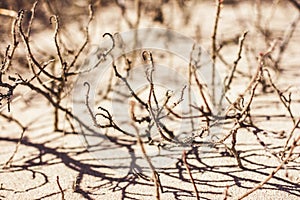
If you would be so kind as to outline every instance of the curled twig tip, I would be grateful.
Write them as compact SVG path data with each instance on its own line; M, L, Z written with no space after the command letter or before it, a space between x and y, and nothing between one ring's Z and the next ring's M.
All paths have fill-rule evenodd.
M55 23L53 22L58 23L58 16L54 15L53 15L51 16L50 16L49 20L51 25L52 24Z
M87 96L89 94L90 90L90 84L88 82L84 82L84 84L83 85L87 87Z
M150 61L154 60L152 58L152 53L149 51L143 51L142 53L142 57L144 61L150 60Z
M103 37L109 36L112 41L112 47L108 50L107 50L105 54L104 52L105 57L107 55L114 49L115 45L115 40L112 34L108 33L104 33L102 37L105 38Z

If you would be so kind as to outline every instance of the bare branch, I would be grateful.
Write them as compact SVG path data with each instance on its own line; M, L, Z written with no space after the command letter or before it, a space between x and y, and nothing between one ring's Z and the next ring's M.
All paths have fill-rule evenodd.
M249 31L245 31L241 37L239 39L239 49L237 58L234 62L231 72L228 78L228 80L225 86L225 93L229 88L230 90L230 85L233 79L234 75L235 72L238 64L241 58L242 48L243 50L243 44L245 39L248 32Z
M218 28L220 16L221 10L223 4L223 0L216 0L217 4L216 14L215 18L213 31L212 36L212 72L212 101L214 105L215 103L215 82L216 70L216 66L217 48L217 40L216 42Z
M62 200L65 200L64 193L64 192L60 184L59 180L59 176L56 177L56 182L59 188L61 195Z
M6 163L4 164L3 169L7 169L10 168L11 165L13 161L13 159L18 151L20 145L24 136L26 129L27 128L23 128L23 129L20 136L18 141L15 147L15 150L14 151Z
M140 137L139 132L139 131L136 126L132 125L135 128L137 137L138 143L140 147L144 157L149 165L152 172L152 176L155 186L156 195L156 199L159 200L160 198L160 194L159 190L163 191L162 190L162 186L160 182L159 176L154 166L151 161L150 157L147 155L143 142Z
M70 68L72 68L75 64L78 58L81 54L87 45L89 41L89 26L93 19L94 15L93 8L91 4L89 6L89 17L88 22L85 28L85 36L86 38L80 49L78 51L74 57L74 58L69 67Z
M191 181L193 185L194 190L196 197L197 200L200 200L200 198L198 190L193 177L188 164L187 161L186 156L186 152L187 151L183 150L182 157L183 162L189 175Z

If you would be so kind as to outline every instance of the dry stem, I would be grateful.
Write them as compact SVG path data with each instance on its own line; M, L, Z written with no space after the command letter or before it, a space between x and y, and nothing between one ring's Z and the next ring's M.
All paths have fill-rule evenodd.
M56 182L59 188L61 195L61 199L64 200L65 200L64 193L64 192L60 184L59 180L59 176L56 177Z
M140 136L138 128L134 125L133 124L131 125L135 128L137 137L138 143L144 156L144 157L149 165L152 172L152 175L155 186L156 196L156 200L159 200L160 198L160 189L162 192L162 186L160 182L159 176L154 166L151 161L150 157L147 154L142 140Z
M197 200L200 200L200 198L198 190L193 177L188 164L187 162L186 155L186 151L184 150L182 154L182 159L188 173L191 181L193 185L194 190L196 197Z
M228 78L228 80L225 86L225 94L227 90L230 89L230 85L233 79L234 75L235 72L238 64L241 58L242 48L243 50L243 44L245 39L248 32L249 31L245 31L241 37L239 39L239 47L237 59L235 60L230 74Z
M217 4L217 8L216 13L214 25L212 36L212 101L214 105L215 103L215 80L216 66L217 48L217 44L216 40L218 27L220 16L223 0L216 0Z

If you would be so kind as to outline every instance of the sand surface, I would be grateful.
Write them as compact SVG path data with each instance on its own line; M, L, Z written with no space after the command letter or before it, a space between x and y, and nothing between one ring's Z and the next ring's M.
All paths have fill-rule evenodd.
M22 131L16 123L0 116L0 199L61 199L63 193L65 199L155 199L155 188L154 183L133 172L129 164L124 167L118 166L120 157L114 147L104 141L93 148L98 154L112 152L104 156L112 160L99 161L93 152L89 152L80 136L72 131L64 119L59 125L65 132L53 131L53 109L43 96L32 91L25 87L18 87L15 92L9 113L5 104L0 108L2 113L15 118L27 127L18 149L9 167L3 168L15 149ZM255 135L252 129L239 129L237 136L237 149L245 169L240 169L234 157L230 155L222 145L217 148L207 148L187 149L187 160L201 199L236 199L265 179L282 162L273 155L281 152L294 125L287 111L274 90L267 93L262 92L262 88L259 86L251 107L252 119L257 126L265 131ZM255 57L269 47L262 34L255 27L256 11L254 1L245 1L235 4L225 4L222 10L217 41L221 41L239 36L245 31L249 31L245 41L246 45L238 69L242 72L253 75L257 65ZM140 27L166 27L197 41L206 49L210 49L212 31L216 7L214 1L200 1L196 5L192 0L185 12L190 14L189 23L185 24L183 11L179 9L177 4L168 4L163 6L166 26L152 21L149 15L142 15ZM269 181L245 199L262 199L269 200L282 199L291 200L300 198L300 144L294 150L293 160L287 164ZM299 22L282 57L280 73L270 68L273 79L279 89L292 91L292 109L295 119L300 118L300 72L299 68L300 58L299 50L300 34ZM194 189L182 159L182 151L173 151L169 156L173 158L157 168L163 191L160 192L160 199L196 199ZM277 6L268 1L261 4L263 25L269 27L273 39L283 37L298 13L294 6L286 1L281 1ZM94 20L91 24L92 44L106 32L114 33L130 30L121 15L120 9L113 4L103 7L97 6ZM41 50L55 55L55 47L53 41L53 29L47 25L45 30L36 28L32 34L32 43L37 54ZM233 80L230 96L233 100L246 88L249 78L238 75ZM84 35L79 31L83 24L79 21L65 21L66 30L72 33L72 37L82 41ZM235 60L239 44L235 42L221 49L225 59L231 64ZM225 77L230 70L218 60L220 77ZM133 5L129 4L129 17L135 18ZM24 49L20 48L18 52L21 58L26 61ZM70 108L74 106L71 98L63 103ZM300 135L300 131L296 128L291 141ZM4 41L8 34L1 31L0 39ZM145 167L145 175L151 178L148 167ZM230 138L224 142L230 147L231 142ZM222 137L230 130L224 128ZM6 47L1 45L1 54ZM26 76L27 71L19 66ZM131 162L129 153L126 162ZM245 56L247 52L251 55L249 59ZM9 19L1 16L0 21ZM33 25L38 27L42 20ZM139 154L139 159L142 163L143 157ZM260 144L259 140L264 142L265 146ZM127 152L129 148L120 150ZM137 145L133 148L139 150ZM63 191L60 191L59 184Z

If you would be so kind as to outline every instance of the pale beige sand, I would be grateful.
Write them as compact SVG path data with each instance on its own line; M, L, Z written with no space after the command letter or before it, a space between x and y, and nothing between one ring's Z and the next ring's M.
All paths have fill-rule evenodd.
M121 170L124 174L117 173L121 169L113 170L114 165L108 162L104 164L94 159L93 155L88 152L77 135L58 132L53 132L52 110L42 97L31 92L16 90L17 95L26 94L22 98L12 104L12 116L21 121L24 125L29 127L14 158L11 166L7 169L0 169L0 199L61 199L61 193L57 183L57 175L64 194L65 199L155 199L155 188L153 183L145 180L133 174L127 174L128 168ZM242 129L238 134L237 148L246 169L239 169L233 157L223 155L225 149L210 149L210 151L199 151L199 156L194 152L190 152L187 160L199 192L200 199L224 199L224 193L228 185L228 199L235 199L265 179L280 163L274 156L264 150L257 140L254 134ZM270 151L279 152L283 147L289 133L293 126L285 109L275 93L257 96L254 101L252 107L253 118L257 126L276 133L259 134L260 139L265 142ZM282 199L291 200L300 198L300 162L299 158L300 147L296 147L294 156L295 160L287 165L287 169L282 169L268 182L260 189L245 199L262 199L269 200ZM261 38L253 33L254 7L251 0L234 6L225 5L222 12L220 29L218 37L222 39L241 34L244 30L249 30L248 44L254 45L256 54L266 49ZM192 185L180 155L174 155L180 159L163 168L157 168L163 188L161 195L161 200L174 199L196 199ZM275 78L277 86L284 89L290 86L293 93L293 108L296 118L300 116L300 73L299 68L300 58L299 53L300 31L299 25L283 58L284 70ZM208 48L210 44L210 39L216 5L208 0L191 10L192 20L188 26L183 26L180 14L171 13L165 18L173 18L171 28L190 37L196 38L195 31L196 24L200 24L202 38L200 42L204 47ZM9 122L0 117L0 164L1 168L13 153L21 131L13 122ZM106 32L112 32L128 30L124 22L119 22L119 10L115 6L101 10L96 16L94 32L100 35ZM274 38L281 35L295 16L296 11L290 4L282 2L273 15L269 27L274 33ZM53 51L52 32L35 33L37 38L45 39L44 43L35 43L36 46L47 47L49 52ZM233 97L239 94L250 80L244 79L233 80L234 90ZM227 48L224 54L227 60L234 60L237 50L237 46ZM241 71L248 72L248 66L246 61L242 60L239 66ZM280 114L286 117L273 117L269 120L259 115L268 115L273 116ZM267 3L264 7L264 13L269 15L271 6ZM141 27L149 27L152 23L148 20L144 20ZM254 72L256 65L256 60L252 61ZM1 112L8 114L6 109L1 108ZM300 134L299 128L295 133L295 137ZM284 130L283 138L278 134ZM75 21L71 26L78 27ZM49 40L44 38L43 34L49 37ZM166 12L171 8L165 7ZM225 71L220 69L221 75Z

